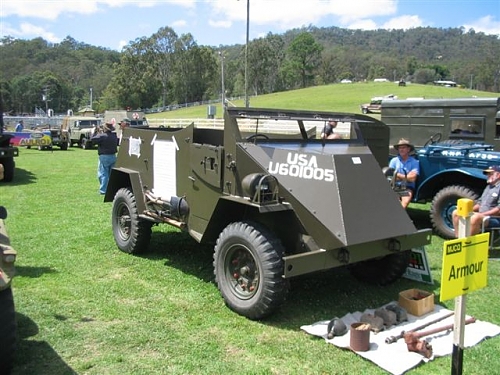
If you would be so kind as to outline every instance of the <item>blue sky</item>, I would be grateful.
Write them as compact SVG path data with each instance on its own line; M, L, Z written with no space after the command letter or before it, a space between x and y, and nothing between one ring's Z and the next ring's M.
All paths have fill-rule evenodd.
M0 37L10 36L19 39L31 39L39 37L56 44L69 35L79 42L120 51L123 46L141 37L149 37L162 27L169 26L179 35L191 33L198 44L211 46L244 44L246 37L247 0L47 0L0 0ZM377 29L407 29L417 27L463 28L500 36L500 0L249 0L250 31L249 36L251 40L265 35L270 32L280 34L292 28L311 25L319 27L335 27L370 30Z

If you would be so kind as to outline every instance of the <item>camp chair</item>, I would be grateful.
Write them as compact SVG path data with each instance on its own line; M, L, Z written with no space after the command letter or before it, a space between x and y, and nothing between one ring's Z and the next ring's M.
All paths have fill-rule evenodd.
M486 221L492 217L486 215L483 219L481 233L490 232L489 251L489 258L496 259L500 259L500 227L486 227ZM499 216L494 218L500 218Z

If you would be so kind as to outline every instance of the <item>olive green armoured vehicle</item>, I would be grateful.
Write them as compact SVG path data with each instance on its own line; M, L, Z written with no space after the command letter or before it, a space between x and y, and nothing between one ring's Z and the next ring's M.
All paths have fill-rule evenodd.
M362 280L383 285L399 279L408 266L410 249L430 243L431 229L417 230L381 171L388 161L389 131L383 123L368 116L355 114L252 108L227 108L224 129L202 129L193 124L184 128L126 128L115 167L112 171L104 200L112 203L112 229L117 248L129 254L147 250L152 233L152 224L165 223L186 231L199 243L214 244L213 265L216 284L227 306L236 312L251 319L260 319L270 314L285 301L291 278L308 273L347 266L353 275ZM329 120L337 120L341 139L323 140L318 137Z
M7 210L2 206L0 206L0 302L0 374L9 374L12 368L16 344L16 333L17 329L16 324L15 308L11 286L12 279L15 273L15 268L14 264L17 253L11 246L5 225L5 220L7 216Z

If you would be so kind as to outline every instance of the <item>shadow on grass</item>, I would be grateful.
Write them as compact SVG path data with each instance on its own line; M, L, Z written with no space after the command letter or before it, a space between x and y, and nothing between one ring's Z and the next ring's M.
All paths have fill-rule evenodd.
M148 252L140 255L141 257L149 259L166 259L165 266L176 268L187 274L192 275L206 282L214 282L213 269L213 246L198 244L187 232L174 231L172 232L153 232Z
M56 270L50 267L38 267L24 266L20 266L16 265L16 275L18 276L22 276L32 278L37 278L47 273L53 273L57 272Z
M15 186L24 185L36 182L36 176L32 172L19 168L16 167L14 172L14 176L12 181L7 183L3 182L4 184L8 184L11 186ZM0 185L2 184L1 182Z
M42 375L69 375L78 374L72 368L68 366L52 347L46 341L40 341L30 340L30 337L37 335L39 331L37 324L27 316L17 313L16 316L18 328L18 339L16 355L14 363L14 367L11 375L29 375L33 374Z
M282 306L271 316L261 321L262 324L275 326L285 329L295 330L301 325L308 324L318 321L342 316L350 312L361 311L370 308L376 308L392 301L397 301L400 292L407 289L416 288L433 292L436 286L420 283L403 278L388 286L379 286L361 282L354 278L346 267L304 275L290 279L290 290L287 298ZM213 270L213 247L199 244L186 233L180 232L153 232L149 251L140 256L147 259L166 259L165 266L172 267L206 282L212 283L215 289Z

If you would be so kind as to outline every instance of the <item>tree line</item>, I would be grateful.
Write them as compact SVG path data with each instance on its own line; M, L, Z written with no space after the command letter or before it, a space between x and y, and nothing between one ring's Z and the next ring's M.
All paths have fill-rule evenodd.
M226 97L245 95L245 63L247 63L247 83L249 95L258 95L338 82L343 79L362 81L376 78L401 79L425 84L438 80L452 80L464 86L496 93L500 92L500 39L496 36L459 28L416 28L408 30L351 30L334 27L320 28L309 26L279 34L272 33L249 42L247 53L244 45L216 46L199 46L191 34L178 35L171 27L163 27L149 37L142 37L130 42L119 52L78 42L68 35L61 43L50 43L41 38L26 40L5 37L0 40L0 92L5 112L20 114L33 112L35 108L50 108L59 113L91 105L98 113L108 109L127 108L160 108L174 104L220 99L223 78Z

